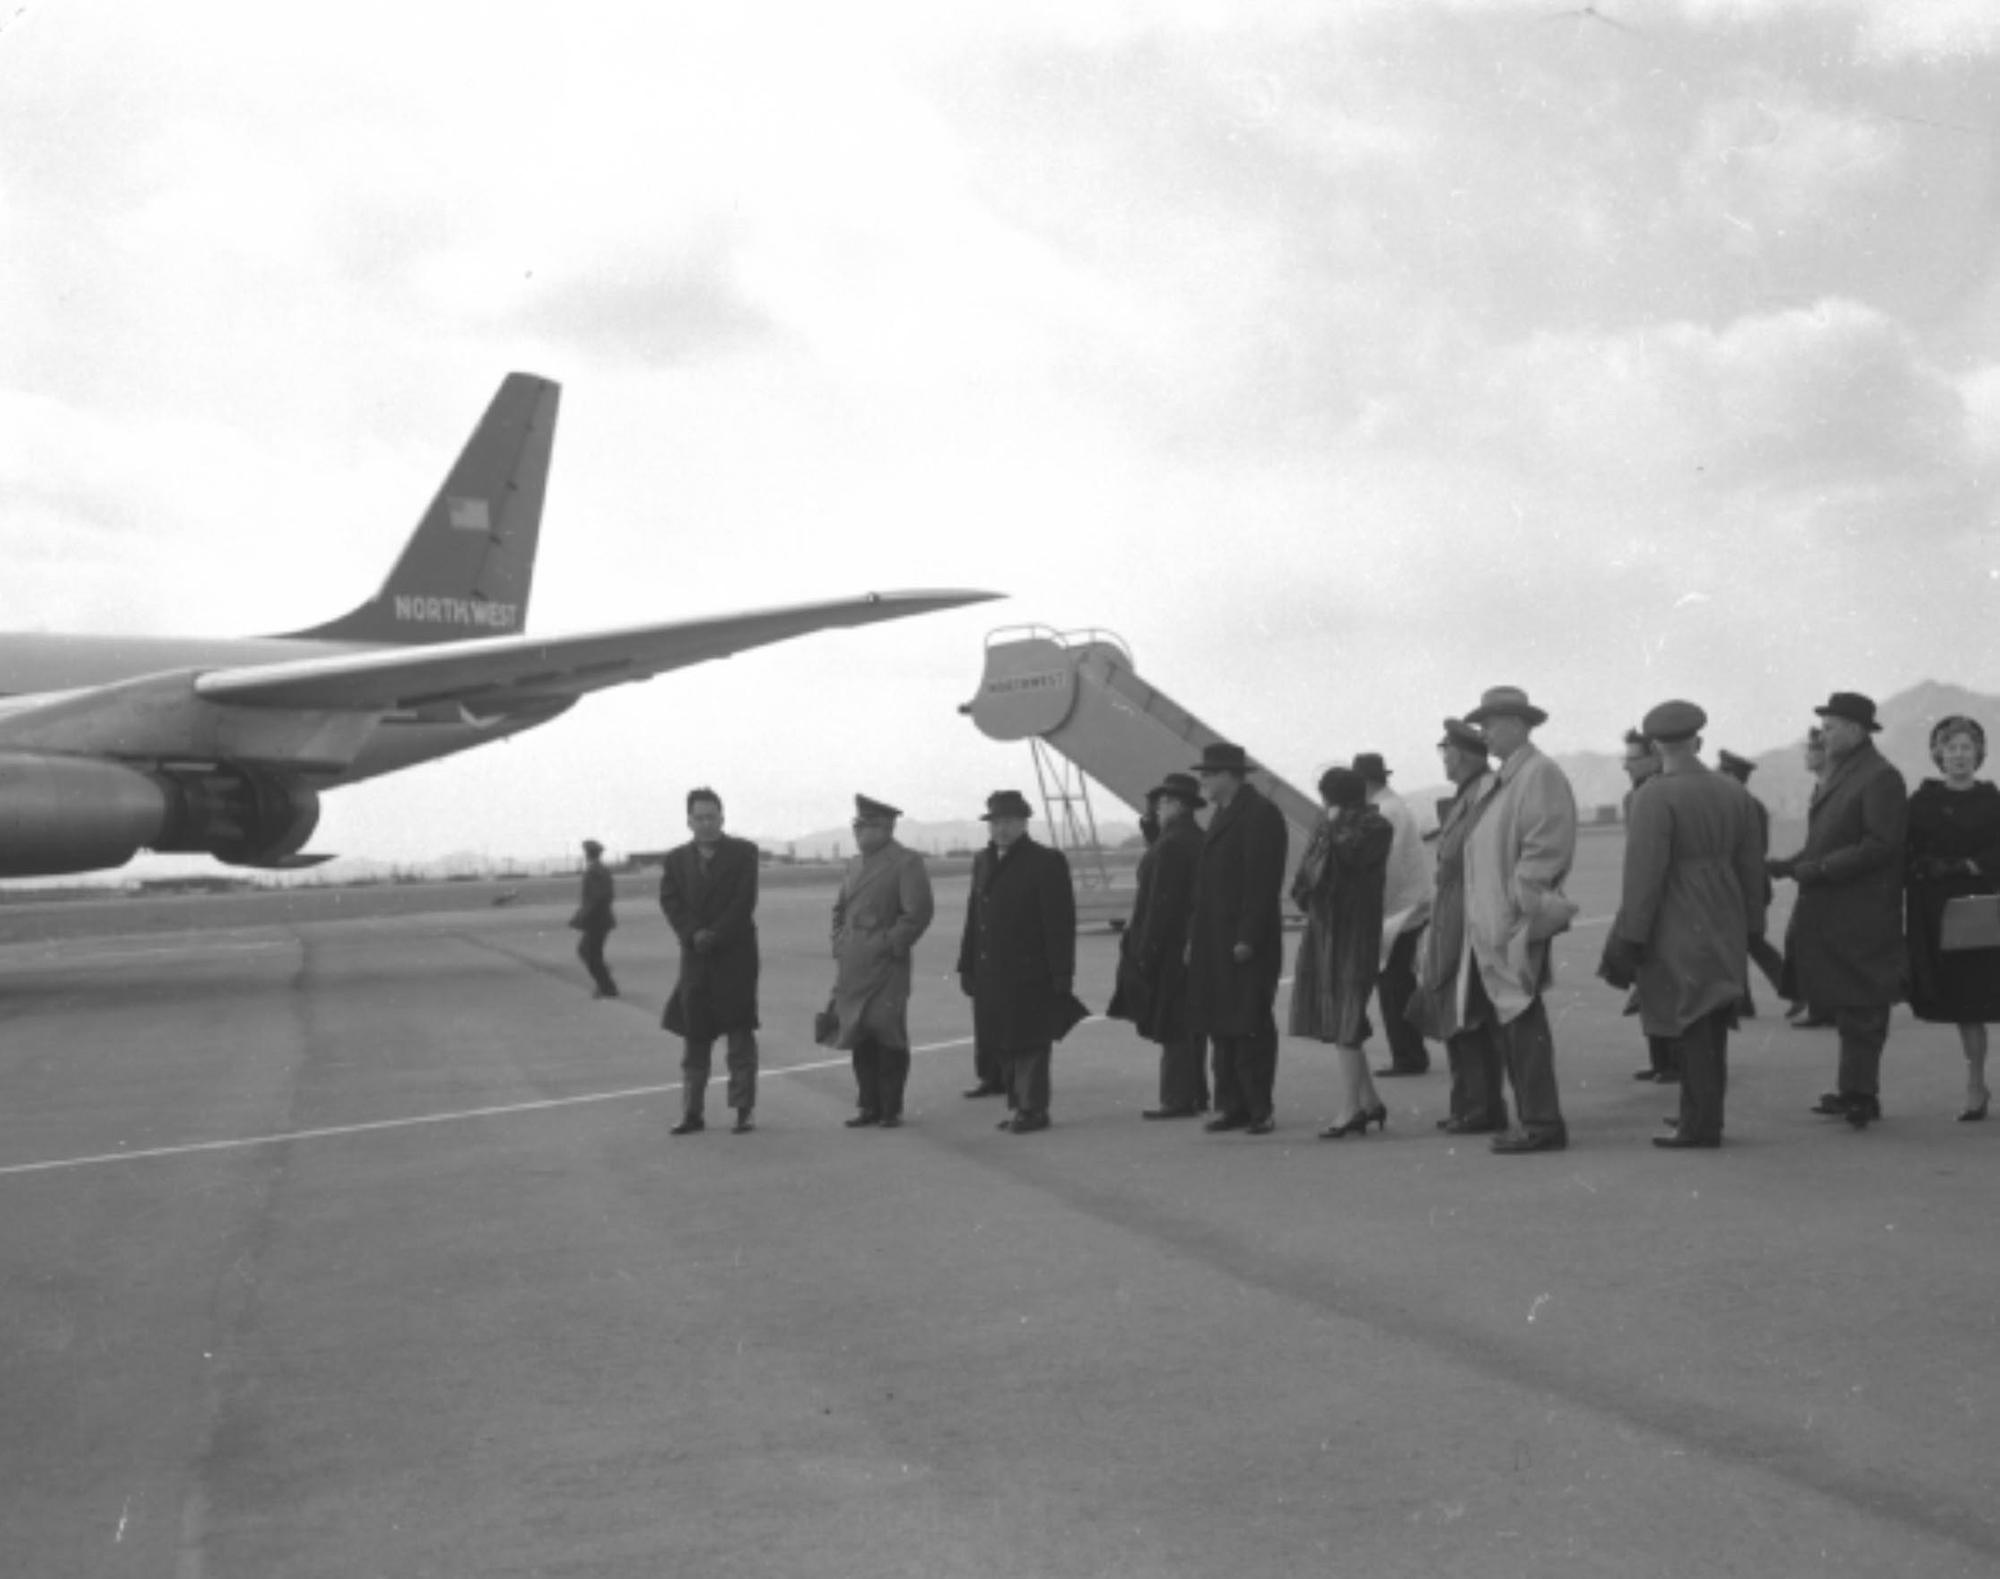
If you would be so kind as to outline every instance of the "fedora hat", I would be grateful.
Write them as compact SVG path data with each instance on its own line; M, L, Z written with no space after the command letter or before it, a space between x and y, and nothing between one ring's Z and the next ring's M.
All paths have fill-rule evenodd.
M1393 773L1386 766L1383 755L1373 752L1356 754L1351 763L1351 770L1370 782L1384 784Z
M1198 784L1190 773L1171 773L1166 775L1160 784L1147 792L1147 799L1151 801L1164 796L1174 798L1192 810L1200 809L1208 804L1200 793Z
M1246 776L1253 768L1242 746L1226 742L1213 742L1204 747L1202 760L1192 766L1191 772L1208 773L1226 771Z
M990 821L998 818L1012 818L1028 819L1033 817L1033 809L1020 791L1009 789L992 793L987 800L987 808L979 820Z
M1525 691L1517 687L1501 686L1487 689L1482 695L1479 706L1464 716L1467 723L1478 725L1493 717L1511 716L1520 718L1533 728L1547 721L1547 713L1530 702Z
M1837 717L1857 724L1870 732L1878 732L1882 726L1876 722L1876 704L1872 699L1859 693L1834 692L1826 705L1813 709L1820 717Z

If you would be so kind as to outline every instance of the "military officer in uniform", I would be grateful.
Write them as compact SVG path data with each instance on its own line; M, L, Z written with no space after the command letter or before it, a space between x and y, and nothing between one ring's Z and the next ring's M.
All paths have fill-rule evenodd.
M839 1023L834 1046L851 1051L858 1092L857 1113L846 1121L849 1128L900 1126L911 1059L907 1012L913 977L912 950L932 921L935 906L923 856L897 843L895 829L901 810L857 793L852 826L858 853L848 861L832 915L832 948L838 966L833 1006Z
M603 845L594 839L586 839L581 846L586 860L581 880L580 903L569 924L580 933L576 952L594 982L593 998L618 998L619 991L605 961L604 948L609 934L616 926L614 908L615 886L612 874L602 863Z

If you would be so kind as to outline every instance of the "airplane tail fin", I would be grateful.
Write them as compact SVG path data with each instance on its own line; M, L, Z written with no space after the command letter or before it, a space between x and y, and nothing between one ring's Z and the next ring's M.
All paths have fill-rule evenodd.
M560 392L559 384L527 373L508 374L377 595L338 619L313 628L286 633L289 638L411 645L520 633L525 625Z

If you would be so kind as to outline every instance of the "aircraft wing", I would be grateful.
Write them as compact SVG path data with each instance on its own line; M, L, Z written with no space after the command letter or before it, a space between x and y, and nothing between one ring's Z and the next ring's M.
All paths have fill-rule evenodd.
M548 638L517 636L481 638L421 647L370 648L301 659L210 671L196 678L196 692L209 701L245 706L392 712L437 704L458 705L471 715L499 716L520 708L532 708L822 630L862 626L994 599L1001 594L975 590L925 590L866 594L841 600Z

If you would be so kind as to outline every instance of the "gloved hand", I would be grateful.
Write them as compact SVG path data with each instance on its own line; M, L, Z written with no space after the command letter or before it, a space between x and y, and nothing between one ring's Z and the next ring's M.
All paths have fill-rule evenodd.
M1607 983L1620 990L1627 990L1635 984L1639 965L1643 962L1645 951L1643 945L1630 942L1614 934L1605 943L1597 973Z

